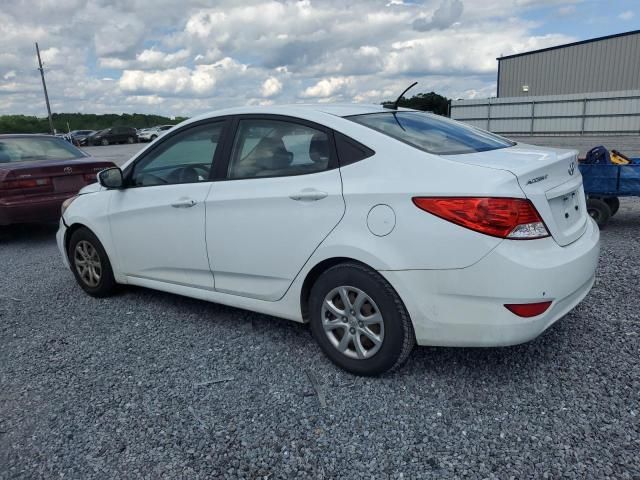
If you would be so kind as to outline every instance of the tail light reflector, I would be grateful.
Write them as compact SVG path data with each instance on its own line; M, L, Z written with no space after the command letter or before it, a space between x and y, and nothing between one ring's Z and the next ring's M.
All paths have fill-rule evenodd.
M50 178L39 178L33 179L29 178L25 179L11 180L0 182L0 189L5 189L9 190L18 189L22 189L37 188L44 187L53 185Z
M548 309L552 302L550 301L543 302L524 304L506 304L503 306L516 315L520 317L528 318L537 316L543 313Z
M413 202L419 208L443 219L481 233L501 238L520 239L535 239L549 236L549 232L540 216L530 200L518 198L486 197L414 197Z
M84 178L85 182L89 184L97 182L97 173L86 173L85 175L84 173Z

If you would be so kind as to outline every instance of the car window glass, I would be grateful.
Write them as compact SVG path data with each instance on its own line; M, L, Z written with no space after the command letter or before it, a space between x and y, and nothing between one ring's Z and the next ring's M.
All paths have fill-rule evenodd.
M64 160L84 157L81 151L70 143L61 139L52 137L6 137L0 139L0 164L4 163L43 160Z
M163 142L148 155L135 165L132 177L133 186L146 186L181 183L195 183L209 180L212 162L219 144L224 122L217 122L190 128L170 137Z
M328 135L322 131L303 125L290 122L277 120L248 119L239 121L238 131L235 138L228 171L228 178L233 179L284 176L312 173L326 170L329 164L330 152L330 145Z
M427 152L441 155L470 153L486 151L513 146L514 143L504 138L468 125L453 121L436 115L419 112L401 111L350 116L349 119Z

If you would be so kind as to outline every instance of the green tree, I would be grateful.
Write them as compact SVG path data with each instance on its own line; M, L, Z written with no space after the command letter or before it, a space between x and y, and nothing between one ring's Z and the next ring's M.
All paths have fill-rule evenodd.
M127 126L137 128L144 128L162 124L177 124L188 117L177 117L173 119L164 116L133 113L134 114L94 114L72 113L54 113L52 116L54 127L59 133L67 132L67 127L71 130L99 130L115 126ZM22 115L6 115L0 117L0 134L5 133L49 133L48 121L46 117L42 118Z
M419 93L408 99L404 97L400 100L398 106L417 110L433 112L439 115L448 116L449 112L449 99L434 92L430 92L428 93ZM387 106L392 105L394 101L386 101L381 104Z

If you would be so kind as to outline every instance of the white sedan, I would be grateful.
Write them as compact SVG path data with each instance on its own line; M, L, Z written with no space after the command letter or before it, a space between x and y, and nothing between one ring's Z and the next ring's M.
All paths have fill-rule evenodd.
M574 308L588 293L594 281L599 251L599 229L587 214L581 176L577 167L577 152L522 145L434 114L370 105L319 105L227 109L185 121L122 166L100 172L98 182L65 203L57 239L63 259L87 294L101 297L112 293L118 284L142 286L308 323L323 352L336 364L356 374L373 375L400 366L415 344L446 346L505 346L530 341Z

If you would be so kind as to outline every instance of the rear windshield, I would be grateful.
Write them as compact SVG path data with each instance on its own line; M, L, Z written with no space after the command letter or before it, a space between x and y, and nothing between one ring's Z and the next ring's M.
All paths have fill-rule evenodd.
M0 164L7 163L43 160L64 160L82 158L85 156L81 151L66 141L62 139L51 137L0 137Z
M442 117L422 112L399 111L350 116L346 118L368 127L427 152L441 155L460 154L486 151L509 147L515 145L515 143L491 133Z

